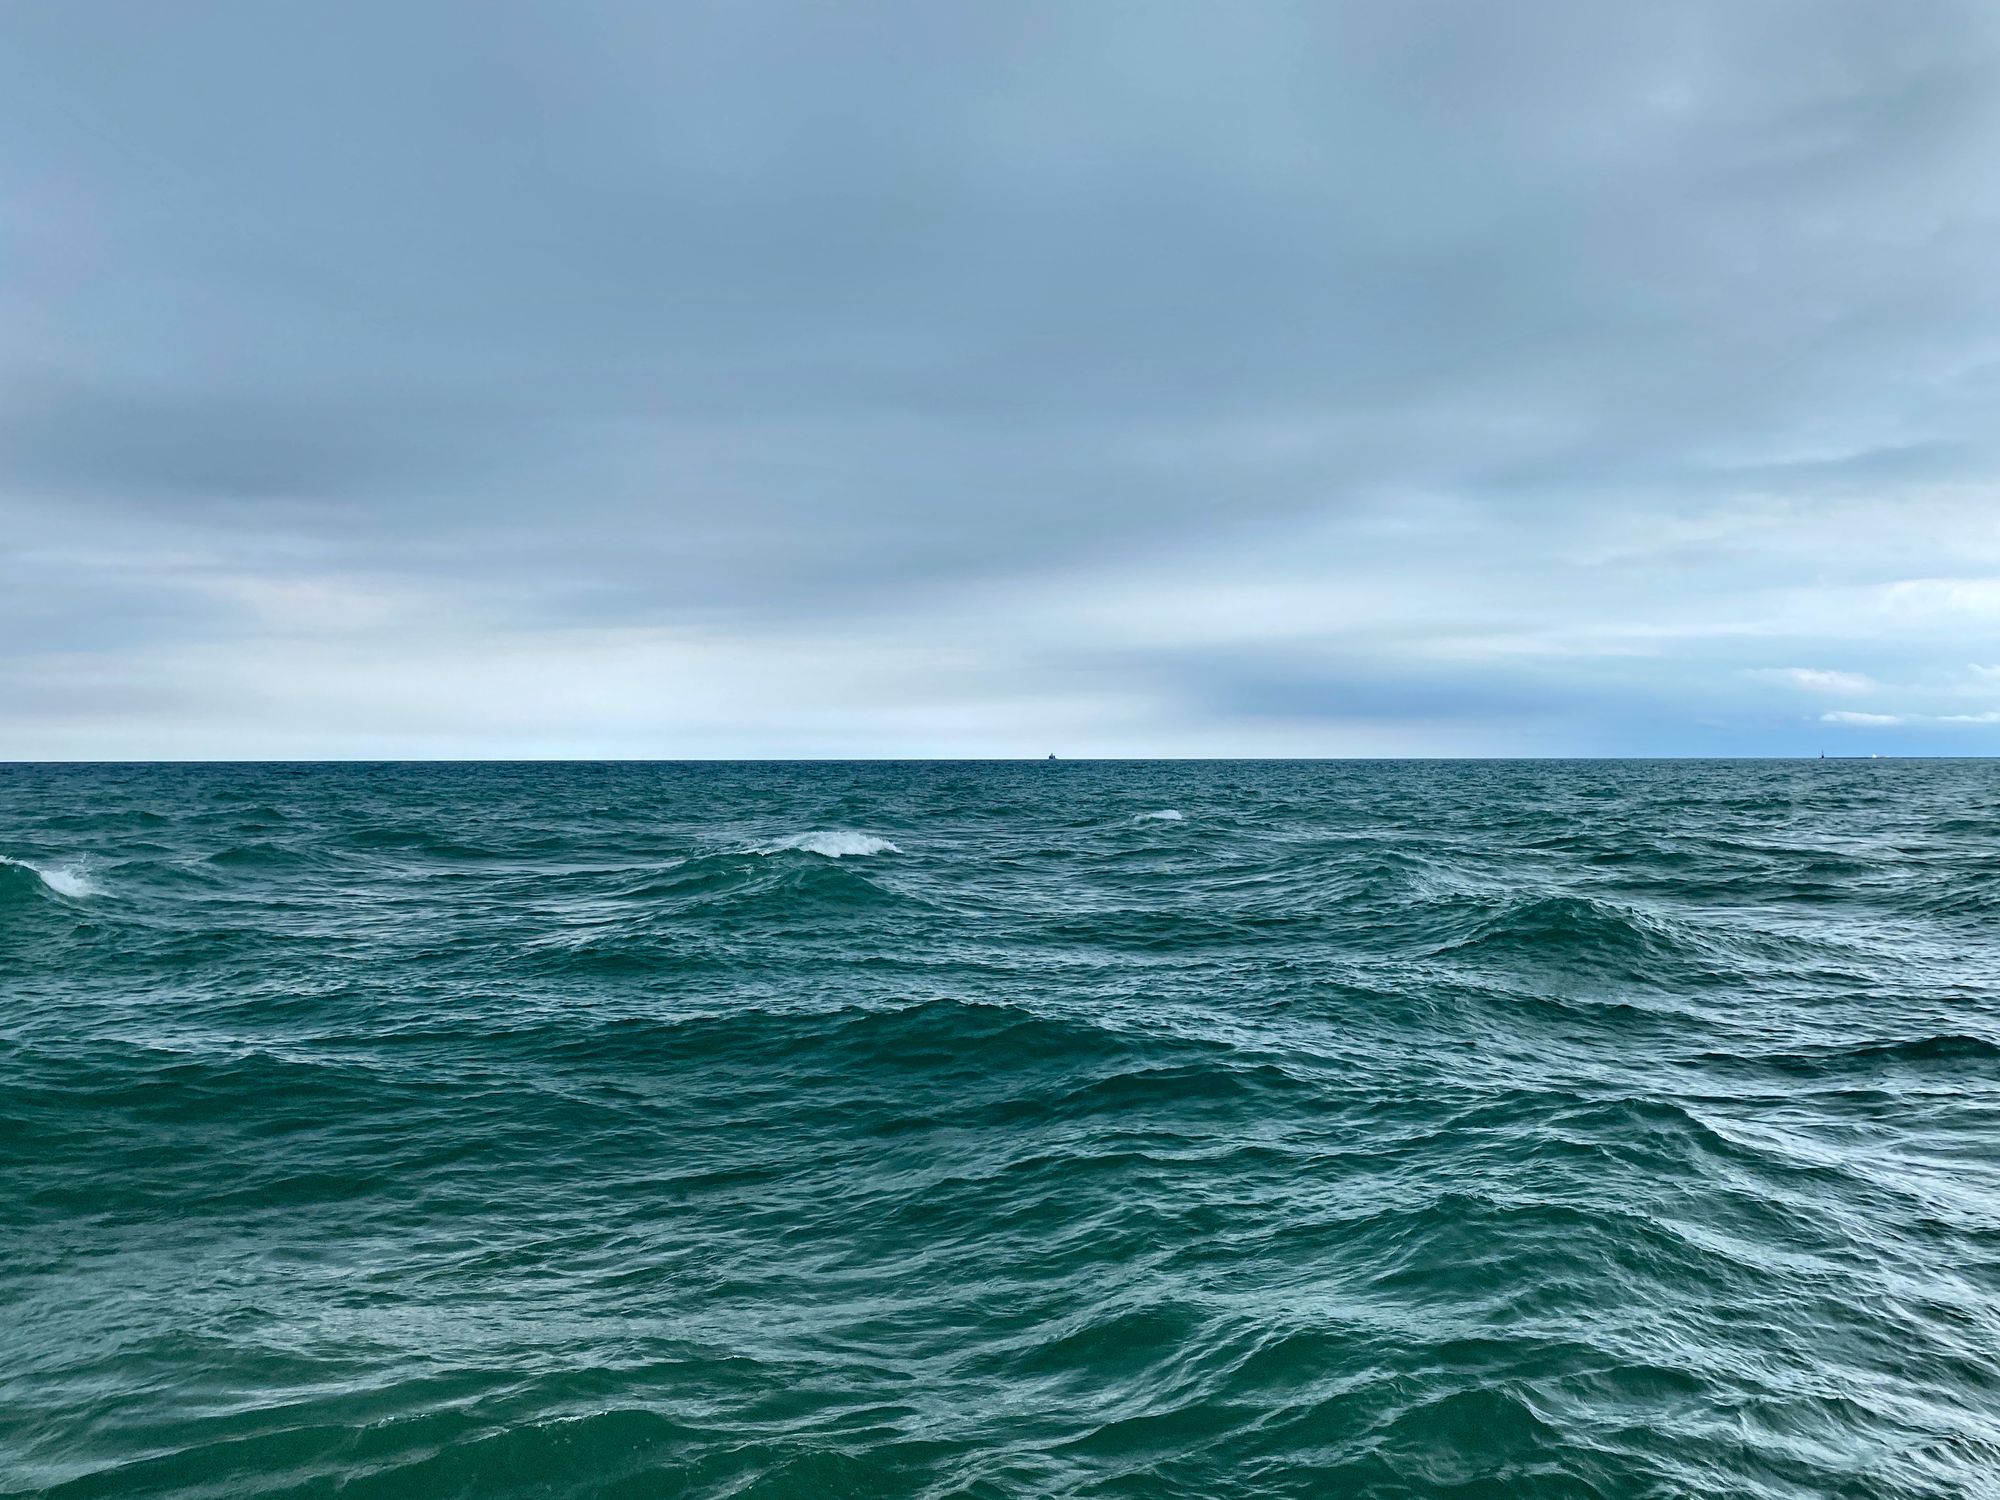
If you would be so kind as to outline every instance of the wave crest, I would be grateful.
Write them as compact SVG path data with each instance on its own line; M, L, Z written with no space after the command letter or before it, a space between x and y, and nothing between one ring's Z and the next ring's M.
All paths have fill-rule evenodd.
M858 857L884 853L901 853L899 846L885 838L861 832L838 830L819 830L790 835L756 847L753 852L764 855L786 852L805 852L831 858Z
M59 895L73 899L80 899L101 893L101 888L89 875L81 864L74 862L45 866L26 860L0 855L0 864L30 872L49 890Z
M1580 962L1656 962L1693 956L1688 935L1639 910L1587 897L1566 895L1517 898L1484 912L1469 934L1439 946L1437 953L1483 953L1520 958L1535 956Z

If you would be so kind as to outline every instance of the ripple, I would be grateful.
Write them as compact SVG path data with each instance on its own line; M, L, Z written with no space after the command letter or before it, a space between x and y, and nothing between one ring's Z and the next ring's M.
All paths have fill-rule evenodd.
M1017 766L1 767L0 1082L0 1492L197 1497L274 1494L1289 1497L1978 1496L1999 1466L2000 939L1990 930L1994 773L1984 762L1899 762L1857 779L1774 763L1299 763ZM46 875L89 870L103 894L64 894Z

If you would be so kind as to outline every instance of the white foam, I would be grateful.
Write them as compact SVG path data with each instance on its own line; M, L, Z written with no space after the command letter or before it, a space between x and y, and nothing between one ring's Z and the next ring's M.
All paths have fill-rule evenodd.
M1165 821L1176 822L1184 820L1184 813L1170 808L1142 813L1135 815L1134 821Z
M758 847L755 853L766 854L788 851L806 852L832 858L872 855L885 852L901 852L897 845L887 839L860 832L828 830L794 834Z
M78 864L42 866L29 861L0 855L0 862L32 871L52 892L71 898L81 898L100 893L101 889Z

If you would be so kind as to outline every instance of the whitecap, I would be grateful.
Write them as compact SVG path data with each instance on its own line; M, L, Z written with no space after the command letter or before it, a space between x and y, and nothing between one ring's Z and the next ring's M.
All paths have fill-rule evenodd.
M1184 820L1184 813L1170 808L1142 813L1135 815L1134 821L1161 821L1176 822Z
M836 830L823 830L791 835L758 847L754 852L768 854L789 851L807 852L831 858L872 855L885 852L900 853L899 847L888 839L865 833Z
M81 865L75 863L47 866L38 865L30 861L0 855L0 862L28 870L37 876L47 888L58 894L75 899L98 894L101 889L88 875Z

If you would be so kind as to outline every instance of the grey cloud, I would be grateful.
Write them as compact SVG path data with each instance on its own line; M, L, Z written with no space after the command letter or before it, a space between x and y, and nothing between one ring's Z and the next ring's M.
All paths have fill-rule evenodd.
M64 381L20 382L0 400L0 465L19 488L115 500L136 495L152 502L295 500L356 495L478 468L478 447L501 437L496 427L476 433L457 434L450 414L433 407L387 404L361 396L343 403L284 401L248 389L139 391L91 388Z
M0 33L0 507L19 547L0 660L84 647L99 658L274 628L234 614L242 579L384 589L467 630L723 629L748 648L849 627L947 635L1024 695L1085 679L1156 695L1162 732L1321 716L1360 692L1382 718L1535 721L1605 743L1734 714L1745 745L1779 743L1783 727L1741 703L1740 672L1778 663L1757 639L1696 642L1606 676L1551 657L1419 684L1424 640L1520 626L1585 634L1631 606L1736 609L1780 589L1895 580L1868 546L1804 560L1768 530L1690 544L1686 518L1735 509L1878 504L1881 515L1995 478L2000 17L1984 4L1520 5L823 6L100 4L12 8ZM1256 542L1339 591L1391 574L1438 601L1430 627L1298 632L1312 660L1125 657L1077 639L1072 659L1013 644L1022 624L960 607L1015 584L1134 585ZM1567 583L1547 554L1615 524L1638 552ZM159 553L154 569L64 564L119 541ZM1901 576L1965 572L1941 552Z

